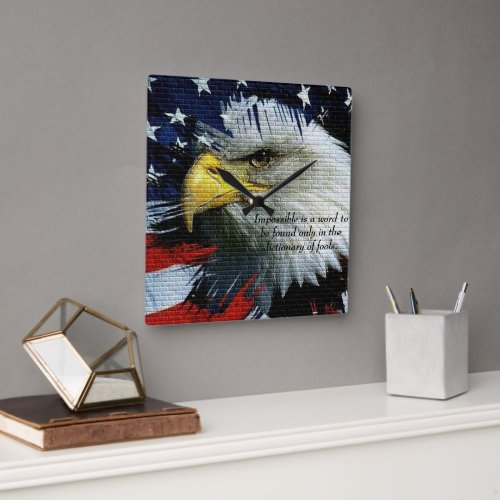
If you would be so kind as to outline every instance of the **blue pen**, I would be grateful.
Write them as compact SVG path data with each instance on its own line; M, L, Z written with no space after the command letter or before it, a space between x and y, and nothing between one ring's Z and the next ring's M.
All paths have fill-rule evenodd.
M420 307L415 295L413 288L411 288L410 291L410 302L411 310L413 314L420 314L421 312Z

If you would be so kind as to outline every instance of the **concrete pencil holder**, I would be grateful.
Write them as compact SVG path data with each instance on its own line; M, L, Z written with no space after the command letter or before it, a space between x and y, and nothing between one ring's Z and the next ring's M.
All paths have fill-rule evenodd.
M386 313L385 329L386 337L387 393L394 395L436 399L447 399L466 392L468 388L468 312L455 313L451 311L423 310L421 315Z

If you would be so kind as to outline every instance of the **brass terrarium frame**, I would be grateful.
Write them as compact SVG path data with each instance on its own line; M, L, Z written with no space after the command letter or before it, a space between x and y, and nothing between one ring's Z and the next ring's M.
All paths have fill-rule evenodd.
M79 303L69 298L62 298L54 305L34 327L23 340L23 347L60 395L71 410L77 411L102 407L137 403L143 401L146 395L142 377L141 364L137 335L126 326L85 305ZM123 338L92 361L88 363L66 336L67 331L78 319L83 314L88 314L114 327L123 332ZM46 341L49 339L60 339L64 341L64 346L72 355L76 356L88 372L88 377L82 389L76 397L71 395L67 388L45 360L35 348L37 343ZM105 401L91 402L85 402L97 377L129 374L134 383L137 390L137 397L132 397L125 399L110 399ZM47 320L61 307L61 314L65 316L67 304L74 306L76 310L69 320L61 328L41 333L37 333ZM102 370L98 369L102 364L127 345L129 366L120 369ZM133 343L137 348L134 354Z

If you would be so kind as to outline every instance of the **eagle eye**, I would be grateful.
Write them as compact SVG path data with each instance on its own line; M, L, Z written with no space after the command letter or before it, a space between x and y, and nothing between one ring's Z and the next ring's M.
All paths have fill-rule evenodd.
M261 149L249 156L249 161L251 165L257 168L263 168L267 167L271 163L272 157L272 152L267 149Z

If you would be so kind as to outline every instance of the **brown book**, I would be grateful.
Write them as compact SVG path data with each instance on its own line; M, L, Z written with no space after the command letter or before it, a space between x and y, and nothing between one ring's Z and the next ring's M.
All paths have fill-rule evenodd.
M200 419L196 409L177 405L150 398L139 404L94 410L76 413L68 409L62 399L56 395L41 395L6 399L0 400L0 432L41 450L49 450L133 440L195 433L200 431Z

